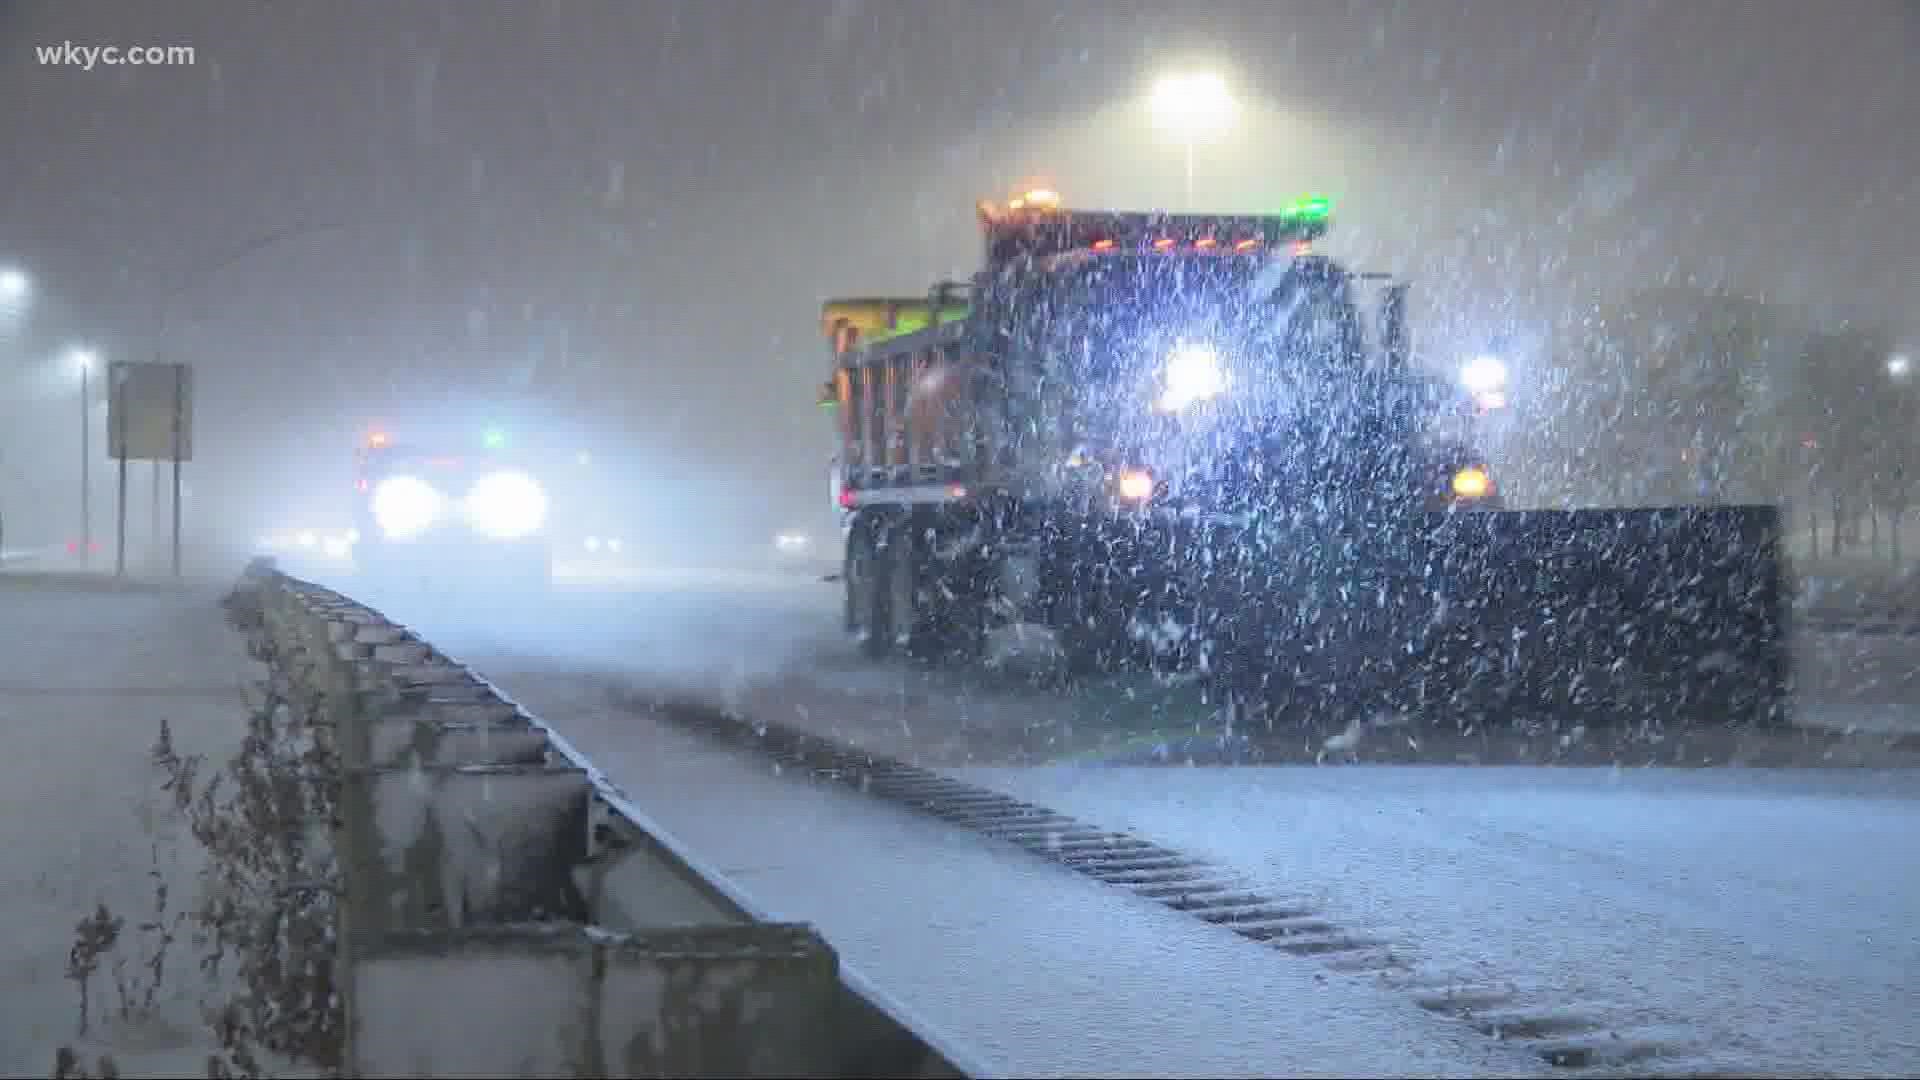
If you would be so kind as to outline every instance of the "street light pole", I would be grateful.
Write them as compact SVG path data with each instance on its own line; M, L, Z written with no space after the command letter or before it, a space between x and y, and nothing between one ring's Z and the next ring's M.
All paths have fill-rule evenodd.
M1195 182L1195 150L1192 138L1187 138L1184 142L1185 168L1185 196L1186 208L1191 212L1195 210L1194 190Z
M91 472L90 419L90 375L91 363L83 360L81 364L80 423L80 490L81 514L80 555L83 567L90 566L91 541L91 517L90 476Z
M1167 76L1154 86L1149 103L1156 122L1179 139L1183 152L1186 207L1191 213L1195 208L1195 170L1196 144L1199 139L1219 134L1228 125L1235 106L1224 79L1216 73L1202 72Z
M345 223L325 222L289 226L259 236L214 261L189 270L172 289L158 297L154 331L155 363L164 363L165 352L162 347L173 302L194 288L203 285L217 273L260 251L295 237L346 228ZM179 459L183 439L188 433L181 431L182 385L176 380L174 397L172 547L172 569L175 579L181 576L181 463ZM121 550L115 573L124 577L124 555L127 509L127 462L124 456L119 460L118 526ZM161 476L159 460L151 460L155 563L160 561L161 514L160 509ZM115 402L115 408L121 415L120 443L124 454L126 447L124 400ZM115 387L113 393L123 393L121 388Z

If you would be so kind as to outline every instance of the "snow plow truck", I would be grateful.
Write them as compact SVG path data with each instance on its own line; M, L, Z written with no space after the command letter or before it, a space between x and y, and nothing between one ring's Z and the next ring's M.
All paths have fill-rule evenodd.
M1570 510L1510 509L1473 435L1485 405L1461 379L1418 362L1407 318L1407 284L1350 270L1313 250L1331 220L1325 200L1304 199L1276 215L1226 216L1068 210L1048 191L978 208L986 265L967 282L940 282L923 297L831 300L822 309L833 369L819 399L838 419L834 488L844 530L844 623L867 654L949 659L975 652L998 625L1046 625L1075 669L1184 671L1265 722L1349 723L1362 710L1391 709L1448 727L1521 725L1536 730L1602 722L1674 726L1782 723L1787 709L1788 605L1778 508L1764 505Z

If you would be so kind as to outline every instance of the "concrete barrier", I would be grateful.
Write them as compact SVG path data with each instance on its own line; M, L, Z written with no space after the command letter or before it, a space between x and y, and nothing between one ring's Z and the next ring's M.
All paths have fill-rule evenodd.
M437 1077L964 1077L981 1075L855 974L810 926L766 920L741 893L662 832L560 735L478 675L379 613L330 590L286 576L264 559L250 565L227 603L274 665L275 690L309 720L307 736L338 762L338 809L330 840L339 882L336 971L343 1011L345 1075Z

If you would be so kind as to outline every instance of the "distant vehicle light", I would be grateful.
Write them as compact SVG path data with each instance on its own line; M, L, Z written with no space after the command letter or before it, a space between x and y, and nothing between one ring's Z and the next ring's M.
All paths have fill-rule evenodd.
M410 539L426 531L443 514L445 499L438 491L421 479L408 475L398 475L382 480L372 493L371 508L375 521L388 538L399 540Z
M370 448L377 449L386 448L389 444L389 436L384 432L375 432L368 435L367 444Z
M1151 472L1141 469L1130 469L1122 472L1118 481L1118 492L1121 498L1131 501L1139 502L1147 500L1153 494L1154 480Z
M611 538L606 541L607 550L612 553L618 553L622 551L623 547L623 542L617 538Z
M307 530L299 533L296 541L299 547L311 548L316 546L319 542L319 538L314 532Z
M1463 499L1476 499L1485 497L1492 492L1492 484L1491 477L1485 469L1477 466L1471 466L1457 470L1452 476L1451 487L1454 495Z
M784 532L777 535L775 539L776 547L782 551L792 552L806 549L810 544L810 538L803 533L795 532Z
M584 547L589 552L598 552L602 546L601 538L597 536L587 536L584 541Z

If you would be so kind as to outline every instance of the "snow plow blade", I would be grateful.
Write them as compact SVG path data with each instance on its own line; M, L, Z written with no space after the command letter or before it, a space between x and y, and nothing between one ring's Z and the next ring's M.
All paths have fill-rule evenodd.
M1789 596L1778 509L1762 505L1706 508L1467 512L1319 534L1210 536L1203 548L1234 553L1235 572L1209 574L1201 591L1202 624L1220 688L1271 707L1396 708L1429 725L1550 728L1610 724L1660 729L1785 723L1787 713Z

